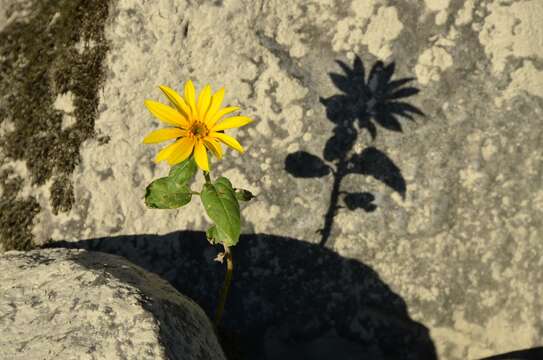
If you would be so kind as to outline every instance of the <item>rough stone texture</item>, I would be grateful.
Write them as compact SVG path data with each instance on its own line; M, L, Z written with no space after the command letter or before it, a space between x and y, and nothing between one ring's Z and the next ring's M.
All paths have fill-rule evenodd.
M242 209L246 247L239 247L243 263L235 275L235 290L230 301L226 322L233 329L264 336L285 328L281 316L293 315L305 305L312 310L299 318L308 323L315 314L324 317L318 331L305 330L293 340L300 350L331 331L361 347L385 347L375 329L350 323L348 310L337 310L356 293L350 309L362 309L370 297L396 299L383 305L399 304L400 324L422 324L430 330L428 336L441 359L468 359L543 345L542 277L543 253L543 164L542 160L543 4L540 0L436 0L414 1L374 0L299 0L150 1L112 0L104 32L109 48L104 61L105 76L92 135L79 148L80 163L71 170L52 168L52 177L42 185L32 183L34 157L2 158L2 186L18 194L4 201L13 212L3 223L2 236L9 237L24 229L31 244L87 239L76 244L124 255L167 278L210 312L223 274L201 243L194 252L186 242L204 237L172 233L178 230L205 230L209 225L197 200L184 209L169 211L146 210L142 199L147 183L167 173L167 165L154 166L152 159L160 147L140 144L146 133L160 126L142 105L145 98L165 100L156 86L162 83L177 88L191 77L200 88L209 81L214 90L226 86L226 102L241 107L244 113L257 119L254 124L231 132L248 150L241 156L228 150L223 161L213 164L213 174L226 174L235 186L244 187L259 195ZM377 60L397 63L393 79L415 76L420 93L405 100L426 113L411 122L402 121L403 133L378 127L375 140L362 128L353 149L358 153L371 146L385 154L398 170L395 177L406 182L403 192L385 177L351 174L342 179L340 191L366 193L376 210L340 208L333 220L325 249L318 247L334 184L334 174L316 178L296 178L285 170L285 158L300 149L320 157L336 125L330 121L330 109L319 100L341 93L328 74L343 72L335 60L351 63L357 53L368 71ZM312 263L325 254L348 259L349 266L325 261L318 270L321 287L331 280L337 296L299 283L298 267L310 278ZM69 117L73 96L52 91L50 103ZM19 131L6 111L0 113L0 137ZM30 17L23 6L17 13L0 17L0 32L10 24ZM368 269L381 290L376 290L352 273L352 267ZM272 316L276 305L292 299L290 293L307 302L294 308L284 305L282 315ZM0 87L4 100L17 96L18 88ZM164 234L168 245L163 249L149 242L164 238L148 234ZM181 257L187 262L179 268L164 255ZM44 133L72 124L66 118ZM92 52L92 42L82 39L80 46ZM299 251L297 257L276 245ZM199 176L192 189L200 188L203 179ZM199 273L190 263L202 266Z
M82 250L50 249L26 252L10 251L0 255L0 359L199 359L225 359L210 322L200 307L191 300L180 294L165 281L118 256Z

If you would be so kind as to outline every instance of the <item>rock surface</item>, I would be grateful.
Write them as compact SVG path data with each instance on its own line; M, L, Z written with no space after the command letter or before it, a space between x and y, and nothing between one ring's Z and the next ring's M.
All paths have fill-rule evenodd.
M180 230L205 231L209 225L198 200L177 211L146 210L142 197L146 184L168 172L167 164L156 166L151 162L159 147L141 144L143 137L159 125L142 105L145 98L165 101L157 87L161 83L178 89L190 77L199 89L209 81L214 90L226 86L226 103L240 106L256 123L231 132L248 150L242 156L227 150L222 161L213 163L212 175L225 174L236 185L259 195L241 209L247 245L239 250L245 262L234 282L241 285L229 306L240 306L228 313L225 324L243 324L245 331L257 327L263 337L272 321L281 322L269 308L296 295L311 309L304 321L320 311L329 320L340 313L336 306L357 293L351 308L391 295L404 317L429 329L429 337L441 359L475 358L543 345L543 271L543 128L540 123L543 115L543 2L539 0L435 0L413 1L375 0L236 0L84 1L0 0L0 59L0 245L6 249L27 248L45 243L85 239L98 250L119 253L167 278L209 311L222 277L222 267L211 265L215 250L179 245L187 237L173 232ZM331 73L344 74L336 59L352 66L356 54L362 58L367 74L377 60L396 64L392 80L413 76L420 93L402 99L426 114L402 121L400 133L387 116L357 125L353 153L365 155L365 169L344 176L334 196L335 174L309 178L294 177L285 167L286 158L301 150L324 159L345 132L335 107L321 100L345 95L346 83ZM338 295L320 294L308 284L313 267L309 255L320 256L331 253L357 263L337 270L333 261L319 268L320 279L333 280ZM342 336L349 332L360 346L367 347L379 334L354 322L350 331L325 321L329 329L301 334L300 344L313 344L327 330L335 330ZM352 268L371 268L382 290L377 290L353 275ZM171 253L188 261L178 269L175 259L163 260ZM300 250L299 258L273 244ZM155 247L156 239L167 239L170 247ZM303 308L303 304L292 304L282 314ZM199 175L192 189L199 190L203 179ZM188 264L207 266L199 273ZM203 280L216 275L213 285ZM371 137L370 122L378 130ZM322 242L326 250L313 251ZM267 241L249 240L262 235ZM346 328L348 313L341 314ZM361 97L352 91L350 101ZM300 276L296 267L308 271ZM305 288L295 279L305 279Z
M225 359L210 322L199 306L191 300L180 294L165 281L154 274L149 273L118 256L81 250L51 249L26 252L10 251L0 256L0 352L0 359L167 359L221 360Z

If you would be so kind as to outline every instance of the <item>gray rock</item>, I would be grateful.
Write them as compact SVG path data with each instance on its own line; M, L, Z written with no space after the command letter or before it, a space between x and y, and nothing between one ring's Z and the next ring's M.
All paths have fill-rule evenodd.
M103 253L64 249L49 249L25 252L9 251L0 256L0 359L207 359L225 359L210 322L203 311L196 303L179 293L164 280L154 274L148 272L120 257Z

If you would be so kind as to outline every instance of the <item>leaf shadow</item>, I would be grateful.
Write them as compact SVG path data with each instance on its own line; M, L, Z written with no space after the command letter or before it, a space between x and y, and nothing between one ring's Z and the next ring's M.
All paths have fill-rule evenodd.
M390 289L370 267L353 259L346 259L325 248L295 239L265 234L248 234L241 236L239 244L234 248L234 280L229 294L222 330L235 335L241 355L228 358L269 360L308 359L323 359L323 354L332 350L338 360L366 358L378 359L436 359L435 349L427 328L409 317L405 301ZM211 318L213 314L224 274L224 266L212 260L220 249L209 246L204 232L180 231L162 235L140 235L105 237L74 242L64 241L49 243L46 248L79 248L123 256L135 264L166 279L180 292L197 302Z
M403 199L405 199L406 187L406 182L402 175L400 170L388 156L374 147L368 147L361 152L361 154L354 154L349 165L351 166L348 170L349 173L355 173L370 176L382 182L395 191L400 194Z

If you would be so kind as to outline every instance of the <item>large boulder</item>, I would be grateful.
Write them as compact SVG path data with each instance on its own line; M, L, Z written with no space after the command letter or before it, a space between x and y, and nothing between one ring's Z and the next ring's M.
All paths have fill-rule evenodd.
M0 359L182 359L190 360L225 359L210 322L199 306L191 300L182 295L157 275L150 273L118 256L98 252L70 249L48 249L25 252L9 251L0 256Z

